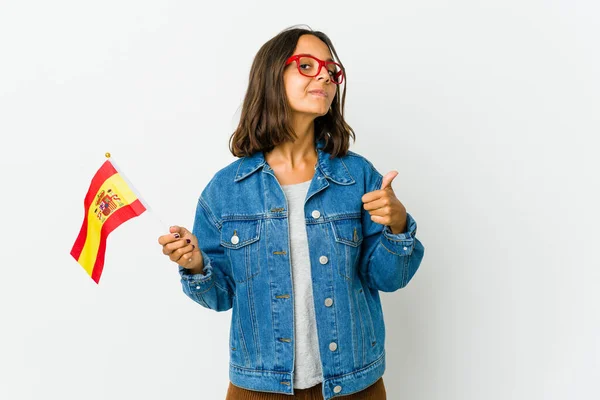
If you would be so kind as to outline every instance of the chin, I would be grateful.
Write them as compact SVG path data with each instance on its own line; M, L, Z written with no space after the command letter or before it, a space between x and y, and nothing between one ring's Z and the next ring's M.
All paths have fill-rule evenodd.
M330 108L320 108L316 109L312 109L296 110L298 113L306 115L311 115L315 117L320 117L324 116L328 113L329 109Z
M325 109L320 109L314 112L319 116L323 116L327 114L329 109L327 108Z

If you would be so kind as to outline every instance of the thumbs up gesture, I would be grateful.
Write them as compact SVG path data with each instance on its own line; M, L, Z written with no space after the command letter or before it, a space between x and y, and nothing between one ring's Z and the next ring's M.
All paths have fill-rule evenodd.
M389 226L393 234L403 233L406 228L407 213L403 204L399 201L394 192L392 186L393 179L398 175L398 171L391 171L384 175L380 189L364 194L361 199L363 203L364 209L368 211L371 216L371 220L380 224Z

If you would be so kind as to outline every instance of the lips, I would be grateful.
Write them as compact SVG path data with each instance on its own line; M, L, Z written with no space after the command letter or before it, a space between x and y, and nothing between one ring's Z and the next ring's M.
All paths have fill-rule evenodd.
M328 93L322 90L310 90L309 93L320 96L324 97L328 97Z

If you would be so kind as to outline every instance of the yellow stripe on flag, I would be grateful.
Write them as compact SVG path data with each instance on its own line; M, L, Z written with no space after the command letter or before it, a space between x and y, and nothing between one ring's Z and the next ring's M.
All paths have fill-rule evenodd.
M84 268L87 273L91 276L95 263L100 243L102 227L107 220L111 218L114 212L109 213L111 214L103 221L98 217L99 210L94 201L88 210L87 217L88 223L86 240L80 256L78 260L79 264ZM119 174L114 174L103 183L96 195L96 200L99 193L108 193L109 189L113 193L117 193L122 204L118 208L131 204L138 198Z

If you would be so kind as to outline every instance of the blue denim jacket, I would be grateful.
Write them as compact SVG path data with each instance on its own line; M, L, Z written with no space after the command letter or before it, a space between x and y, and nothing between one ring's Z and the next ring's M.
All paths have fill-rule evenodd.
M252 390L293 394L294 352L294 313L287 203L284 193L272 169L265 160L262 152L238 159L216 173L199 196L192 233L197 237L204 261L204 274L189 274L187 270L179 266L184 294L204 307L218 311L232 310L230 334L230 380L234 385ZM379 291L392 292L407 285L419 267L424 254L424 247L416 237L416 222L408 213L406 233L392 234L390 228L372 221L361 200L365 193L381 188L382 176L367 159L353 152L331 159L320 140L317 144L318 161L306 198L304 208L312 274L313 294L320 355L323 373L323 399L328 399L361 391L379 379L385 371L385 329Z

